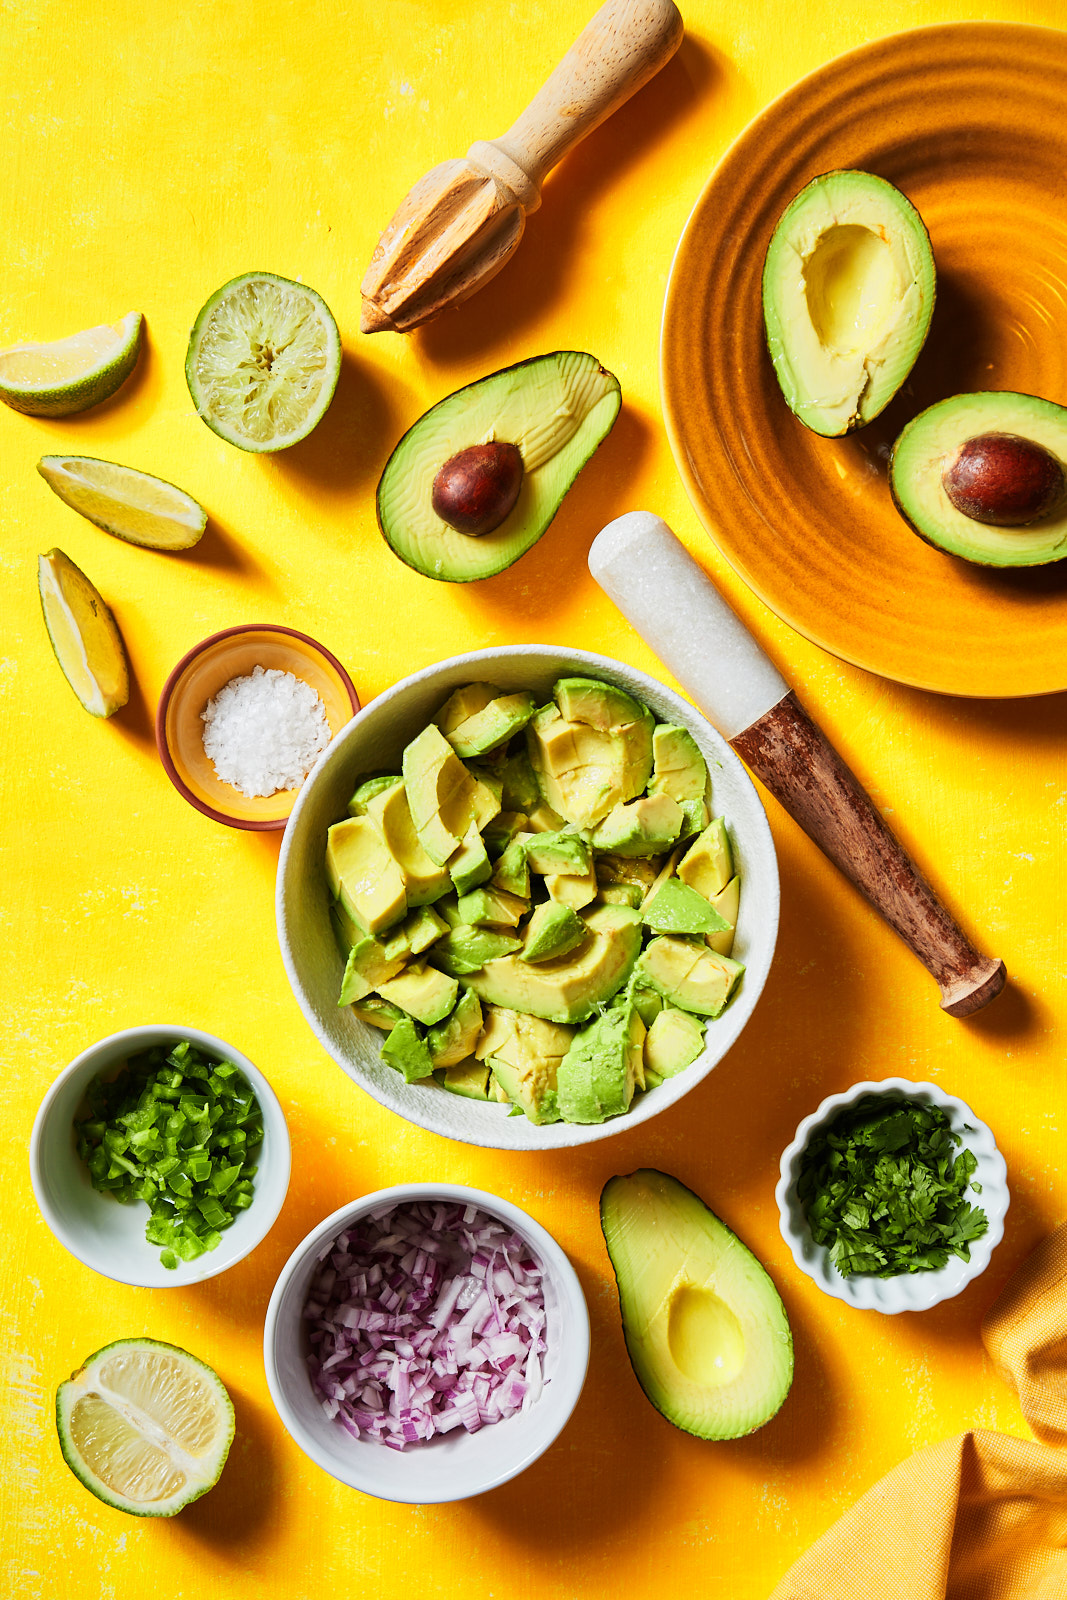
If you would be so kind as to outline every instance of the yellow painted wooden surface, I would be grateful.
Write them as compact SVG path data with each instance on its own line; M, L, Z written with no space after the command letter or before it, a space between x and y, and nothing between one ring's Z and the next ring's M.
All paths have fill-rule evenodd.
M514 263L469 306L415 337L360 337L358 283L381 228L410 184L435 162L505 128L588 18L586 0L163 4L138 0L0 0L0 344L59 336L137 308L147 317L147 352L134 378L105 408L62 423L0 411L2 1068L4 1242L0 1258L0 1592L19 1599L224 1600L239 1596L646 1597L675 1591L756 1600L844 1506L909 1451L973 1424L1022 1431L1019 1410L982 1355L978 1321L1013 1265L1064 1214L1063 1117L1065 699L966 703L905 690L837 662L775 620L726 571L685 500L663 432L657 383L658 314L675 241L717 155L770 98L834 55L891 31L976 14L963 0L813 1L687 0L687 40L666 72L556 170ZM570 1155L510 1157L446 1142L393 1117L358 1091L316 1045L287 987L275 939L272 895L279 840L219 828L181 801L156 761L151 720L166 673L197 639L228 624L270 619L313 633L347 664L365 701L414 668L467 648L516 641L576 643L661 670L586 574L585 550L603 522L639 505L658 510L715 574L979 942L1008 961L1013 986L991 1011L962 1024L940 1014L932 981L770 801L782 872L783 921L776 964L754 1021L721 1067L671 1114ZM575 1261L590 1303L594 1340L588 1384L570 1428L542 1460L515 1482L474 1502L412 1510L361 1497L316 1470L284 1433L266 1393L260 1350L262 1316L277 1272L302 1235L339 1203L379 1185L440 1176L505 1193L548 1225ZM271 1078L289 1117L295 1167L285 1211L264 1245L227 1275L194 1289L133 1290L96 1277L66 1255L38 1216L25 1154L35 1108L54 1074L88 1043L120 1027L159 1019L206 1027L247 1052ZM934 1078L992 1124L1007 1159L1014 1204L988 1274L957 1300L919 1318L864 1316L832 1302L796 1272L779 1237L773 1194L779 1152L824 1094L892 1073ZM372 493L388 451L413 420L444 393L512 361L558 347L589 348L622 379L621 420L542 542L505 576L466 588L433 584L398 564L377 533ZM676 1432L646 1404L628 1368L596 1209L602 1182L639 1164L663 1167L699 1191L763 1258L781 1288L796 1335L796 1382L780 1415L750 1439L712 1445ZM90 1350L128 1333L173 1340L212 1361L235 1396L238 1436L220 1486L174 1522L135 1521L96 1503L62 1465L51 1420L55 1386ZM307 280L337 315L346 352L335 404L310 441L273 459L239 454L201 425L182 377L187 330L208 293L238 272L261 268ZM202 546L178 558L122 545L62 507L33 471L38 455L63 449L119 460L181 483L210 509ZM83 565L116 610L137 682L129 708L106 725L83 714L52 661L36 600L35 555L56 544ZM992 0L981 17L1065 26L1064 0Z

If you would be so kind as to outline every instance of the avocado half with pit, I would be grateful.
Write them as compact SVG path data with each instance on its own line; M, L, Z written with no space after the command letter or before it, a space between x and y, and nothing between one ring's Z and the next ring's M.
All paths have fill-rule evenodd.
M893 447L889 470L890 488L898 510L918 535L937 548L972 562L989 566L1016 567L1045 564L1067 557L1067 408L1045 399L1015 392L978 392L950 397L926 409L906 426Z
M762 283L763 311L768 348L786 403L804 425L821 436L840 436L866 425L882 411L904 383L925 341L934 307L936 280L934 260L927 231L915 207L892 183L868 172L841 170L815 177L792 201L777 224L767 252Z
M550 524L575 477L612 428L622 403L619 381L587 352L559 351L530 359L492 374L448 396L424 414L400 440L385 467L377 492L377 516L383 536L400 559L426 577L449 582L467 582L492 576L508 568L538 540Z

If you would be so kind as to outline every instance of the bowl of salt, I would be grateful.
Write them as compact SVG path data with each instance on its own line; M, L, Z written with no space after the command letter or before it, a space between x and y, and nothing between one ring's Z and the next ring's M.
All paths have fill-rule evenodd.
M175 787L189 803L217 822L256 832L283 829L305 777L331 739L361 707L349 674L329 651L305 634L279 625L249 624L226 629L205 639L180 660L165 684L156 715L156 743L163 766Z

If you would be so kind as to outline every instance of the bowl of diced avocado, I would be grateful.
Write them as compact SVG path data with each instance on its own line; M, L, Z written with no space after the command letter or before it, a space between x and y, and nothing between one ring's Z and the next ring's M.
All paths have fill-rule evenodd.
M276 890L279 938L288 977L309 1025L336 1063L372 1097L407 1119L448 1137L495 1148L535 1149L580 1145L622 1130L675 1104L721 1060L738 1038L759 999L774 953L779 911L778 865L767 820L750 778L727 743L683 697L635 668L591 652L528 644L467 653L427 668L396 684L361 711L329 745L302 790L284 835Z

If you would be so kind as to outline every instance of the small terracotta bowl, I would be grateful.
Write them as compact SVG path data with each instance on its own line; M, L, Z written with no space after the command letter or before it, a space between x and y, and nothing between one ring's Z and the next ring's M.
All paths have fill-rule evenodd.
M280 625L253 624L234 627L210 636L185 655L168 677L156 712L156 742L161 761L173 784L188 802L215 821L246 830L265 831L284 829L299 790L279 791L268 797L248 797L235 787L220 780L204 748L202 713L209 700L234 677L250 675L256 666L289 672L309 685L322 700L332 737L360 710L360 702L350 676L332 654L308 636Z

